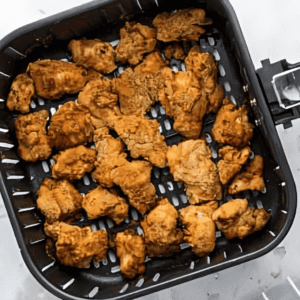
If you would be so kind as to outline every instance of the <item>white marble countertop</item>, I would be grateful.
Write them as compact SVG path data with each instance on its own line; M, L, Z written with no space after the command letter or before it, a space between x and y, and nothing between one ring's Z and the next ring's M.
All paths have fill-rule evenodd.
M260 299L281 300L287 300L300 299L300 279L299 275L300 265L299 251L300 247L299 231L300 223L300 204L297 211L295 220L290 231L281 244L273 251L262 257L229 269L156 293L143 297L143 300L195 299L220 300L256 300ZM241 25L255 68L259 68L261 59L269 58L272 63L285 58L292 63L300 61L300 40L299 36L300 20L300 0L231 0ZM16 240L1 198L0 201L0 299L7 300L53 300L57 299L40 285L33 277L23 262ZM14 0L7 1L2 5L0 15L0 39L18 27L84 3L90 2L85 0L50 0ZM298 131L300 120L297 121L292 128L284 130L282 126L278 126L277 130L281 140L297 185L298 193L300 190L300 162L299 155L300 147L297 143Z

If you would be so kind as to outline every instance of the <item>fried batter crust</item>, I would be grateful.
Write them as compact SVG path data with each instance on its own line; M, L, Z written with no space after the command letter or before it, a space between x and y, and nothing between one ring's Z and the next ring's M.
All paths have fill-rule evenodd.
M169 45L165 48L165 49L164 53L166 58L169 60L172 60L170 59L174 58L178 60L184 60L186 56L185 56L183 48L177 43Z
M126 277L131 279L145 272L146 268L144 263L146 254L145 249L145 245L142 237L136 235L132 229L128 229L123 232L118 232L114 240L116 247L116 253L120 261L120 270L122 274Z
M141 225L143 229L143 235L146 244L147 254L149 257L160 256L164 257L173 255L176 252L180 251L180 245L183 241L183 234L180 229L176 228L177 224L178 214L177 210L174 207L166 198L160 200L155 208L141 221Z
M102 41L98 39L90 40L81 39L83 40L73 40L69 43L68 48L71 52L73 61L78 64L86 68L91 68L101 73L108 74L115 70L118 67L115 63L115 57L116 55L114 50L110 43Z
M238 108L227 98L223 99L223 104L216 116L215 122L211 131L213 137L218 143L223 144L228 144L232 146L245 146L249 142L253 135L253 126L248 120L248 113L246 105L241 106L243 107Z
M35 97L35 90L34 86L33 81L28 75L29 74L25 73L19 75L13 80L8 97L6 102L7 106L10 111L15 111L13 110L19 111L22 113L27 113L30 111L30 107L31 99Z
M143 54L148 53L154 50L156 43L156 30L145 25L139 23L133 22L126 22L124 27L120 31L120 38L119 43L116 49L116 60L121 62L123 64L127 62L134 66L143 60Z
M73 226L62 222L60 224L60 231L58 239L56 243L56 255L58 260L64 265L73 267L84 268L88 268L91 261L99 262L105 258L107 253L108 247L108 242L107 233L105 229L100 230L92 232L90 227L81 228L77 226Z
M49 115L48 110L41 110L41 111L24 115L19 115L14 125L15 129L16 136L18 140L19 145L17 150L18 154L23 160L27 161L34 162L38 160L45 160L51 155L52 151L51 144L45 128L47 123L47 119Z
M180 220L184 227L183 231L184 235L184 241L192 247L192 251L196 254L201 257L207 255L214 250L215 246L216 234L215 225L212 219L213 210L209 207L201 205L201 206L190 205L190 206L184 208L179 210L179 214Z
M96 151L93 149L87 148L81 145L77 147L68 149L64 151L62 151L58 154L53 157L55 163L51 166L52 170L52 174L53 178L60 179L67 179L71 181L74 180L80 180L86 173L91 172L94 168L94 163L96 160Z
M219 230L222 231L227 239L232 239L236 237L242 239L248 235L254 232L261 230L265 225L268 221L271 215L262 208L258 209L248 207L248 203L247 199L234 199L236 200L231 200L221 206L213 213L212 217L216 224Z
M92 141L94 128L92 124L90 115L89 110L84 107L84 106L72 101L69 101L61 106L56 113L52 116L48 133L52 143L58 150L63 150L80 145L85 144Z
M46 60L39 60L28 65L27 72L31 77L33 79L36 92L37 95L46 99L58 99L65 94L74 94L79 92L85 85L88 79L88 71L82 67L74 63L57 60L44 59Z

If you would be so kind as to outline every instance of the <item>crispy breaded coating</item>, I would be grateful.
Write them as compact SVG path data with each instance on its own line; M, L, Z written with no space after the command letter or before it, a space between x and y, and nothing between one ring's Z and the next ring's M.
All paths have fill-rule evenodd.
M197 8L188 8L187 9L179 10L171 13L165 12L157 15L153 21L153 25L157 31L157 39L164 42L179 41L187 41L198 40L201 35L205 33L205 31L200 25L209 25L213 22L205 17L205 11L201 9Z
M51 155L52 151L51 144L45 128L46 128L47 120L49 114L47 110L41 110L41 111L24 115L19 115L14 125L15 129L16 136L19 144L17 152L20 157L21 158L26 161L34 162L38 160L45 160Z
M134 69L129 68L124 71L115 78L113 80L114 91L119 94L120 109L122 113L127 116L131 115L142 116L149 110L154 103L158 101L158 90L163 87L159 72L166 64L158 50L146 56L145 60Z
M128 208L129 206L125 200L125 199L108 191L100 186L92 190L85 196L83 201L82 206L87 213L88 219L94 219L103 216L107 216L114 220L118 224L122 222L128 215Z
M67 179L71 181L74 180L79 180L87 173L91 172L94 168L94 163L96 160L96 151L93 149L87 148L81 145L77 147L68 149L64 151L62 151L58 154L53 157L55 163L51 166L52 170L52 174L53 178L58 179Z
M49 237L54 241L58 241L57 240L59 236L60 230L60 225L61 221L55 221L52 223L48 223L46 218L46 220L44 224L44 228L45 234Z
M102 127L107 126L113 128L116 117L121 115L120 110L118 104L118 95L112 92L112 81L107 79L103 76L99 75L98 77L90 80L79 94L78 97L78 103L82 105L88 109L91 115L98 119L99 119L98 127Z
M163 80L164 86L163 88L159 90L159 100L166 111L166 114L173 118L175 122L173 125L174 130L189 139L197 139L201 133L202 125L202 120L206 113L208 105L207 99L201 97L202 91L200 83L194 73L190 71L182 72L184 71L173 72L171 68L166 67L161 72L161 76Z
M7 106L10 111L15 111L13 110L19 111L22 113L27 113L30 111L30 107L31 99L36 96L33 81L28 75L27 73L22 73L24 74L19 74L13 81L10 90L6 103Z
M95 170L92 175L95 180L100 184L105 187L109 188L114 186L113 176L111 176L111 171L117 167L129 163L126 159L126 155L124 152L124 145L122 141L118 139L113 138L109 133L108 128L104 127L95 130L94 135L95 147L97 151L97 159L95 163Z
M213 55L209 53L202 53L199 46L193 46L185 60L185 66L187 71L193 71L199 80L201 84L202 88L202 97L208 100L209 102L207 113L214 112L212 113L217 113L222 103L224 96L224 91L222 86L217 83L217 63L215 60Z
M236 200L231 200L221 206L213 213L212 218L215 222L219 230L222 231L227 239L232 239L236 237L242 239L248 235L254 232L261 230L265 225L268 221L271 215L262 208L258 209L248 207L248 203L247 199L234 199Z
M185 55L183 48L177 43L169 45L165 48L165 49L164 53L166 58L169 60L172 60L170 59L174 58L178 60L184 60L186 56Z
M208 207L191 205L180 210L179 211L179 217L184 227L183 231L184 235L184 241L192 247L192 251L197 255L201 257L207 255L215 249L216 232L215 225L212 219L212 215L213 211Z
M108 246L108 242L107 233L105 229L100 230L92 232L90 227L81 228L77 226L73 226L62 222L60 224L60 231L58 239L56 243L56 255L58 260L64 265L73 267L84 268L88 268L91 261L99 262L105 258L107 254Z
M248 121L248 112L245 103L242 107L238 108L228 98L224 98L222 106L216 116L214 124L211 133L215 141L221 144L228 144L232 146L245 146L249 142L253 135L253 130L254 126Z
M254 157L246 167L245 171L240 173L235 176L231 184L228 189L228 193L231 194L236 194L243 191L248 190L255 190L262 191L265 187L265 185L263 177L263 160L262 156L258 155L255 155Z
M133 22L126 22L124 27L120 31L120 39L118 45L116 49L116 60L119 61L123 64L127 62L134 66L143 60L143 54L151 52L154 50L156 43L156 30L145 25L139 23Z
M85 85L88 79L88 71L82 67L74 63L57 60L44 59L46 60L39 60L28 65L27 71L33 80L36 92L37 95L46 99L58 99L65 94L74 94L79 92Z
M137 160L137 161L128 162L125 164L112 170L111 175L115 184L121 187L121 188L124 193L128 198L130 205L137 209L141 214L143 214L154 206L156 202L156 191L154 186L151 182L151 174L152 166L149 162Z
M247 161L251 153L252 152L250 147L246 146L242 148L241 149L230 146L225 146L219 150L219 156L221 159L217 164L220 180L223 185L227 184L241 169L242 167Z
M63 150L77 146L85 144L92 141L94 128L91 121L90 114L89 110L82 105L72 101L69 101L61 106L53 116L52 116L48 133L53 145L59 150Z
M167 155L168 163L170 168L170 172L173 176L175 181L184 182L185 186L186 194L189 200L190 204L195 204L213 200L222 200L222 186L219 179L216 166L211 159L211 151L205 140L189 140L180 143L179 145L174 145L168 150Z
M61 221L73 216L81 210L82 206L83 197L74 187L69 181L65 179L61 180L56 180L48 178L45 178L37 192L38 197L37 202L37 208L45 215L47 223L52 223L56 221Z
M145 261L146 254L145 249L145 245L142 237L136 235L132 229L128 229L123 232L118 232L114 240L116 247L116 252L117 256L120 260L120 270L122 274L126 277L131 279L140 274L144 273L146 269L144 261Z
M205 207L209 208L213 211L215 211L219 206L219 202L217 201L209 201L201 203L201 207Z
M150 162L154 165L161 168L166 166L166 157L167 147L164 136L159 132L159 127L160 125L157 120L150 120L142 117L138 117L132 116L126 117L124 116L117 121L114 128L117 133L127 146L127 148L130 152L131 158L137 158L142 157Z
M115 63L115 55L116 57L115 51L109 42L104 42L99 39L89 40L82 39L80 40L73 40L69 43L68 48L71 52L73 61L78 64L86 68L91 68L101 73L108 74L115 70L118 67Z
M174 207L166 198L160 200L155 208L141 221L141 225L143 229L143 238L144 236L147 252L148 257L161 256L165 257L173 255L176 252L180 252L180 245L183 241L183 234L180 229L176 228L177 224L178 214L177 210Z

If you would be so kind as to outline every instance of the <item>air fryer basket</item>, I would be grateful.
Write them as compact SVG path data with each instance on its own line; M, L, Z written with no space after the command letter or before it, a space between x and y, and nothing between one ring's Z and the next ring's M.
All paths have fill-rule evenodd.
M144 0L137 2L130 0L94 2L87 4L23 27L4 38L0 44L0 145L1 149L0 180L1 192L24 260L31 272L42 285L55 295L63 299L81 299L85 298L104 299L127 299L134 298L150 293L254 259L272 250L286 235L293 221L296 209L296 195L294 182L268 108L257 80L253 66L234 11L227 0L182 1L180 7L171 1ZM262 155L265 162L264 177L267 188L262 192L242 192L236 197L247 197L252 206L264 208L273 215L264 229L241 240L226 240L222 233L217 231L216 248L208 257L200 258L193 254L190 248L183 244L181 252L170 258L157 258L147 259L145 276L131 280L125 279L119 271L119 262L112 250L109 250L108 257L99 264L92 263L89 269L78 269L66 267L54 262L45 253L45 235L43 231L43 217L36 209L36 192L43 179L51 176L51 159L43 162L27 163L20 161L16 153L17 143L14 133L13 124L17 114L9 112L6 108L5 103L12 80L17 74L25 70L29 62L42 58L48 58L70 60L70 54L67 50L68 41L73 38L99 38L105 41L113 42L119 39L119 30L127 20L135 20L145 24L150 24L154 16L163 11L169 11L187 7L200 7L205 9L214 22L200 39L201 48L213 54L219 63L219 73L218 82L224 86L226 96L238 105L247 104L252 124L257 124L251 144L254 153ZM157 196L166 196L177 209L187 206L188 202L182 186L173 180L167 168L161 169L153 167L152 181L157 190ZM167 144L171 145L179 142L181 138L172 128L172 119L166 116L161 106L157 103L147 115L151 118L156 118L161 124L161 132L165 135ZM90 221L85 217L76 224L83 226L91 226L93 230L106 227L110 235L124 229L130 220L138 220L141 216L132 208L129 219L118 226L105 217ZM53 115L60 104L70 100L76 100L77 95L67 95L57 101L51 101L38 98L31 103L31 112L47 108ZM203 132L213 152L214 161L218 161L217 152L220 146L212 140L210 133L214 119L212 114L205 118ZM82 193L86 193L97 185L88 174L74 186ZM183 63L172 59L169 66L183 70ZM223 204L231 197L224 193ZM109 76L118 75L117 71ZM242 87L247 85L246 91Z

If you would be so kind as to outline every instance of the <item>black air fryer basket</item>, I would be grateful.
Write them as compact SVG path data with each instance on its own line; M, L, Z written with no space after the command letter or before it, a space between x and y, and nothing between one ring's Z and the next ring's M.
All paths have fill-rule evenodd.
M131 299L163 289L231 267L266 254L279 244L288 232L294 219L296 208L296 192L293 178L275 128L280 120L280 113L266 102L270 95L270 89L261 90L265 78L263 69L259 71L261 83L259 83L235 14L228 0L214 0L184 1L179 2L163 0L108 0L106 1L94 1L23 27L6 36L0 43L0 148L1 153L0 176L1 193L24 260L34 277L53 294L63 299ZM16 153L17 143L12 125L18 114L9 112L5 104L12 80L16 75L25 70L29 62L42 58L71 60L70 54L67 50L68 43L71 39L88 38L99 38L105 41L116 42L119 38L119 31L124 25L126 20L133 20L146 24L151 24L153 17L159 13L188 7L199 7L206 10L208 17L213 18L213 24L206 27L207 31L198 42L203 50L212 53L218 61L219 70L218 81L224 87L225 95L238 105L247 104L251 122L256 125L251 145L254 153L262 155L265 163L264 174L266 189L262 192L242 192L237 197L247 197L253 207L264 207L271 215L271 219L262 231L254 233L242 240L226 240L222 233L217 231L216 248L209 256L200 258L193 254L190 248L183 244L181 252L169 258L157 258L147 259L145 275L132 280L124 279L119 270L119 261L111 249L107 258L99 264L92 263L88 269L80 269L65 267L49 258L45 251L46 238L43 229L43 217L36 209L36 192L44 178L51 176L50 166L52 159L43 162L29 163L20 161ZM188 202L182 186L173 180L167 168L159 169L154 167L152 177L158 196L166 196L177 209L187 206ZM167 144L171 145L179 142L181 138L172 128L172 122L160 105L156 104L147 115L151 118L156 118L161 124L161 132L165 135ZM81 226L91 226L93 230L105 227L110 235L124 229L129 221L140 219L140 215L132 208L129 220L116 227L111 220L103 217L90 222L85 217L76 223ZM47 108L53 115L60 104L70 100L76 100L77 95L68 95L55 102L38 98L31 103L31 112ZM214 119L214 115L209 115L205 118L202 133L206 136L216 163L219 145L212 140L210 133ZM74 186L82 193L86 193L97 185L88 174ZM170 60L171 67L183 70L182 62ZM224 194L223 203L230 199L229 195ZM116 70L111 76L118 75Z

